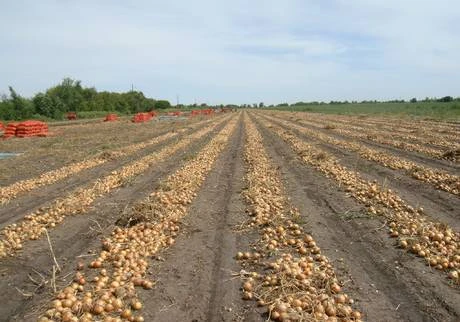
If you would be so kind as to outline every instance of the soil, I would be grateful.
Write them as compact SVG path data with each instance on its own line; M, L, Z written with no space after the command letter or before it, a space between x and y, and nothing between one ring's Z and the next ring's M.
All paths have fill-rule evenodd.
M396 248L393 241L382 227L382 218L367 216L361 205L346 196L345 191L340 189L335 182L324 177L317 171L305 165L281 139L265 128L261 128L265 141L265 145L274 162L279 166L293 203L305 214L305 225L328 257L334 261L335 267L339 269L342 280L347 281L346 292L353 296L364 314L367 321L457 321L460 317L460 294L457 290L449 286L444 276L424 265L419 259Z
M361 176L367 180L377 180L378 183L386 186L394 191L410 204L417 207L423 207L426 213L435 219L448 224L457 231L460 230L460 211L460 198L445 191L436 189L430 184L413 178L406 175L403 170L394 170L383 166L378 163L361 158L357 153L344 150L338 146L326 143L312 138L293 130L298 135L306 141L311 142L332 155L338 159L341 164L352 170L359 172ZM397 153L392 154L399 156Z
M176 137L166 140L161 143L150 146L129 155L109 161L99 166L81 172L74 176L69 177L54 184L45 186L18 197L14 199L7 204L0 207L0 229L12 223L26 214L32 212L36 209L42 207L56 198L63 197L70 193L77 188L86 184L95 178L99 178L108 174L112 171L125 165L137 159L139 159L160 149L164 146L177 140L192 132L190 130L180 134ZM200 126L197 130L202 128L205 126Z
M268 155L278 168L293 206L298 207L302 215L301 222L305 230L312 234L322 251L332 262L340 280L344 282L344 291L354 299L356 308L363 312L365 321L460 321L460 290L450 285L444 274L425 266L422 260L396 247L395 240L388 237L383 217L372 217L334 181L307 165L271 130L263 126L259 117L249 112L261 132ZM243 155L246 137L244 125L241 119L227 146L218 158L180 225L180 232L173 246L160 252L151 260L149 273L156 284L152 290L138 290L143 305L142 314L147 321L266 321L267 317L254 301L241 300L240 264L233 258L238 251L247 251L259 236L255 231L241 230L242 224L247 220L246 205L241 194L245 187L245 165ZM132 205L143 199L161 185L161 180L188 160L215 135L220 128L138 176L128 184L97 200L91 210L84 215L67 217L63 224L50 231L50 239L61 270L55 278L58 290L70 283L77 263L82 260L86 261L100 251L100 238L109 235L118 219L131 210ZM0 262L0 285L3 291L0 297L0 321L35 321L52 297L52 259L47 238L29 243L18 257L5 259ZM322 143L320 147L335 155L341 162L370 179L384 180L411 203L424 206L427 213L459 229L458 214L459 200L447 193L438 191L403 174L360 159L356 155ZM90 180L121 166L126 162L158 149L165 142L123 159L117 160L96 169L86 171L80 175L17 199L19 210L10 204L8 210L0 210L0 222L4 224ZM89 131L91 125L80 125L85 131ZM56 163L69 162L63 159Z
M221 127L220 125L216 130L191 145L185 150L175 153L170 159L160 163L142 175L135 178L129 185L121 187L109 195L96 202L92 210L84 215L68 217L63 224L50 231L50 237L57 260L61 267L61 272L56 278L59 289L70 283L74 272L77 262L99 252L101 237L110 233L118 219L125 211L129 211L131 207L136 201L144 199L149 194L160 184L160 180L178 168L200 149ZM43 306L51 300L52 292L50 286L52 275L51 269L53 265L49 245L45 237L37 241L28 243L19 257L8 259L1 262L0 267L2 274L0 284L4 291L0 296L0 316L9 317L8 321L36 321L38 312L43 312ZM41 273L47 283L38 289L29 276L38 281L42 281ZM16 288L17 286L24 294L32 294L33 296L23 296Z
M142 299L147 303L156 303L144 312L146 321L242 321L261 320L252 302L244 302L241 298L240 289L241 283L239 277L233 275L242 269L233 257L238 251L249 247L250 235L236 232L238 226L246 220L245 207L241 199L241 192L244 186L243 178L244 168L242 155L243 149L243 130L241 124L231 140L231 145L223 152L199 193L182 224L184 230L173 247L161 255L152 271L158 282L153 292L143 292Z
M120 147L141 142L149 139L156 135L160 135L179 127L198 122L204 118L194 118L186 121L176 122L151 122L138 124L127 121L90 123L50 127L50 131L54 135L47 137L17 138L12 138L5 140L0 139L0 152L21 152L22 154L16 157L0 160L0 186L5 186L17 181L37 176L43 173L72 163L81 161L102 152L109 152Z
M377 148L392 154L395 154L399 156L418 163L425 166L441 169L449 172L455 174L460 170L460 165L450 161L433 158L424 154L406 150L401 149L393 146L381 144L371 140L365 139L360 139L350 138L346 136L327 129L320 127L321 123L318 123L318 127L308 125L300 122L295 118L288 120L296 124L331 136L337 139L344 140L354 140L362 143L371 148ZM287 120L286 116L283 118Z

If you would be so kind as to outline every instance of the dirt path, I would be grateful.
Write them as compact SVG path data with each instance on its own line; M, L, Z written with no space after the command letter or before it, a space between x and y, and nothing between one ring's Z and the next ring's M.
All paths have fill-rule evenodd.
M307 214L305 224L327 256L334 260L336 267L341 268L342 280L347 280L347 292L356 300L364 313L366 321L457 321L460 317L460 295L458 291L448 286L444 277L433 272L416 258L396 249L384 230L380 218L368 218L361 206L351 199L332 182L313 169L304 165L278 137L258 124L265 139L265 145L274 162L280 166L280 171L285 179L288 191L293 203L298 206L303 214Z
M102 198L93 206L93 210L84 215L68 217L62 225L50 232L50 237L53 242L53 247L62 271L57 279L58 289L71 282L71 277L66 277L67 272L73 272L79 260L78 256L91 256L92 253L97 254L97 250L100 246L99 238L110 232L114 224L124 211L137 201L143 199L158 186L159 180L178 168L216 134L221 126L200 140L192 144L185 150L181 150L165 161L150 169L141 176L136 177L130 184L118 189L108 196ZM52 260L50 256L49 247L45 237L26 248L19 258L6 260L0 264L0 271L4 273L0 280L0 284L5 291L0 296L0 300L3 304L0 308L0 316L9 316L11 321L35 321L37 313L43 304L49 302L52 293L50 287ZM44 287L35 290L36 286L29 278L28 274L36 280L40 281L40 277L35 271L43 275L48 282ZM22 285L24 294L35 293L33 297L22 296L16 287Z
M241 123L231 142L231 146L225 150L219 159L182 224L185 228L173 247L163 254L164 261L158 261L152 273L158 281L153 292L143 292L142 297L146 303L151 303L144 312L146 321L224 321L247 320L248 314L246 306L249 304L242 301L239 290L240 282L238 278L232 280L231 272L238 272L240 267L233 257L240 248L247 244L246 236L232 230L245 219L244 208L240 198L240 193L243 188L242 176L244 172L242 153L243 131Z

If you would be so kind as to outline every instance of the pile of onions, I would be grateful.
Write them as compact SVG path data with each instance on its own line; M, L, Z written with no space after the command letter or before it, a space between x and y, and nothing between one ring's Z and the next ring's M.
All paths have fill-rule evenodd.
M442 130L443 127L438 124L434 126L429 126L423 125L423 131L420 131L420 126L412 123L409 128L404 128L399 124L395 124L392 120L386 119L382 120L385 124L379 124L380 128L376 129L376 124L363 124L362 120L356 121L347 120L343 117L338 118L336 117L325 119L321 118L317 119L312 119L309 115L309 119L314 122L313 124L317 125L326 121L332 124L335 128L342 128L347 130L351 130L355 133L360 133L364 134L368 137L376 137L388 139L394 139L403 140L407 142L416 142L425 145L432 145L452 149L452 143L457 140L456 136L451 134L445 133L441 134L435 130ZM306 123L312 124L313 123L304 121ZM417 136L413 134L417 132Z
M323 254L311 235L305 233L302 227L293 221L300 216L299 210L290 206L288 198L284 193L282 182L275 167L271 163L265 152L261 136L252 122L246 122L247 138L245 149L245 158L247 165L246 181L249 187L243 194L249 206L247 212L251 217L248 226L257 230L261 236L251 251L237 253L236 258L244 269L242 290L244 299L257 301L258 305L266 308L271 319L277 321L361 321L361 313L352 308L353 300L343 293L340 283L329 260Z
M351 126L346 126L339 122L332 122L328 121L332 126L328 128L344 136L365 140L369 140L386 145L390 145L405 150L413 151L422 153L435 158L442 159L446 149L429 147L434 143L426 142L429 144L420 144L414 141L420 141L418 137L404 135L397 137L394 132L388 133L381 131L367 129ZM318 124L310 121L302 120L303 123L314 126L318 126ZM445 146L446 142L441 140L429 140L429 141L444 144ZM426 128L425 133L430 132ZM455 142L456 140L450 141Z
M354 141L341 140L318 131L313 130L307 127L300 126L292 122L280 121L284 125L309 136L350 151L357 152L362 158L379 163L386 167L393 169L402 169L410 176L418 180L432 184L435 188L446 191L455 195L460 195L460 176L450 174L445 171L438 169L434 169L400 157L395 156L383 150L372 149ZM280 119L268 118L275 121Z
M123 147L117 150L110 152L110 157L107 157L107 154L100 154L90 159L75 163L53 170L47 172L37 177L16 182L8 186L0 187L0 205L5 204L19 195L23 193L31 191L39 187L52 184L63 179L87 169L93 168L102 164L113 158L117 158L134 153L151 145L158 144L186 130L187 129L181 129L175 132L170 132L148 140L147 141L138 143ZM195 126L200 125L198 122Z
M400 247L420 257L425 258L425 263L439 270L444 271L454 284L460 284L459 276L460 272L460 234L446 224L434 221L424 214L423 208L416 208L411 206L396 193L390 189L384 188L375 181L369 181L362 178L359 173L348 169L340 164L338 160L318 147L308 144L297 136L270 122L269 126L285 141L290 144L293 149L302 159L306 163L314 167L328 177L335 180L345 187L349 194L368 208L369 213L385 216L389 235L394 238L398 238Z
M45 173L36 178L27 179L16 182L8 186L0 187L0 205L5 204L16 197L20 194L30 191L42 186L49 185L82 171L88 169L98 166L106 162L106 159L101 157L97 157L79 162L54 170Z
M98 257L85 264L80 262L77 266L73 284L58 293L46 312L40 317L39 322L60 321L126 321L141 322L145 320L139 312L143 307L135 288L152 289L155 283L146 277L149 264L149 258L161 250L173 245L180 229L179 222L187 213L187 207L196 196L207 175L212 169L214 162L225 147L236 124L236 119L232 119L196 156L181 168L167 178L157 191L153 193L144 201L134 206L130 217L143 218L143 222L127 228L116 227L110 236L102 241L101 250Z
M363 123L363 120L351 117L324 115L323 116L301 113L287 113L292 116L294 115L310 125L317 125L326 122L331 123L336 128L342 128L352 130L359 133L364 133L366 136L392 139L396 138L411 142L418 142L424 145L433 145L450 149L454 146L459 145L454 142L458 141L458 130L452 127L452 124L438 122L429 125L425 122L418 122L411 119L410 123L404 122L400 119L397 121L387 118L375 119L372 120L368 118ZM417 135L412 134L417 133Z
M68 215L84 214L90 207L96 199L123 185L125 182L147 170L150 166L164 160L177 151L186 147L192 142L204 136L209 133L218 126L227 120L227 118L197 131L183 138L179 141L169 145L156 152L152 153L117 170L102 178L96 180L85 187L79 188L69 194L69 196L55 201L48 207L40 208L36 211L24 217L24 220L10 225L2 229L0 232L4 237L0 242L0 258L8 256L14 256L18 250L22 250L24 241L29 240L35 240L45 233L45 229L51 229L62 222Z

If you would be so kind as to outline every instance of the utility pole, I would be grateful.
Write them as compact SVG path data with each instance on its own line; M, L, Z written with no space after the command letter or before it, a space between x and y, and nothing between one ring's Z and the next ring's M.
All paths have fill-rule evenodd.
M176 106L179 106L179 94L176 94Z
M133 86L133 84L131 84L131 92L133 92L134 91Z

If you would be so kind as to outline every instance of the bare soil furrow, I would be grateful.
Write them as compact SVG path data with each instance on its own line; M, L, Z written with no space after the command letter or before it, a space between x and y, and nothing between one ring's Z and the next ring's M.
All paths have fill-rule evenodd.
M157 275L158 282L153 292L143 296L146 303L157 303L154 307L148 308L145 316L148 321L241 321L244 315L245 307L238 290L240 282L231 275L240 269L232 258L238 247L246 244L245 237L232 231L243 219L242 206L239 194L243 187L242 176L243 171L241 142L243 137L241 122L231 141L231 145L223 152L191 207L188 216L183 219L184 233L179 236L175 245L162 254L154 269Z

